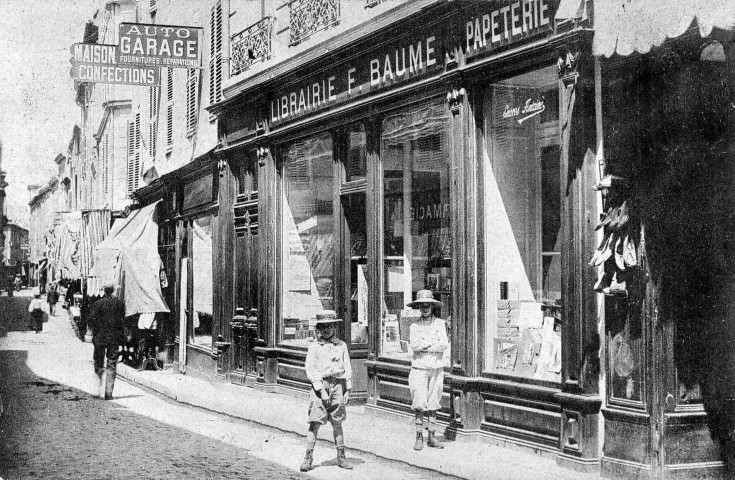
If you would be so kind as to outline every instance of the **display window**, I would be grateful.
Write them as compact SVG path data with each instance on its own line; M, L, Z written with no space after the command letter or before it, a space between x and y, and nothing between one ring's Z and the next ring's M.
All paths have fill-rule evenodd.
M451 229L453 213L450 195L451 163L447 145L448 119L445 102L437 102L404 111L386 118L382 125L381 136L382 178L384 199L383 250L383 314L381 320L381 355L393 358L410 359L409 331L411 323L420 317L420 312L407 307L419 290L430 289L442 305L434 309L434 315L446 320L447 328L451 329L452 246L451 241ZM445 352L445 362L448 367L450 354L448 348Z
M485 371L550 381L559 381L561 369L561 333L562 279L561 246L562 221L561 210L561 167L558 75L555 67L546 67L488 85L484 99L485 121L485 204L487 312Z
M285 344L307 346L309 341L315 338L315 325L316 313L323 310L335 310L334 291L334 268L336 239L334 233L333 196L334 171L333 158L333 146L331 134L326 133L290 143L279 150L279 157L282 163L283 193L283 244L282 307L281 342Z
M350 273L348 315L350 321L351 335L351 344L361 344L366 345L368 340L368 325L367 306L368 302L367 259L366 205L364 192L345 196L342 200L349 239L349 263Z
M212 245L213 217L210 215L193 220L191 225L192 243L192 268L193 290L193 313L192 317L193 329L193 343L202 346L211 348L213 344L212 340L213 298L212 284L213 280Z

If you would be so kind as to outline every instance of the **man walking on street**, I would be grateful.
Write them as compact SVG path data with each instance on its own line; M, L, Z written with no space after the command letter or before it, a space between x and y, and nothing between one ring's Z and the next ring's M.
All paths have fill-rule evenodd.
M124 340L123 324L124 318L124 303L112 295L115 289L115 285L104 285L104 297L92 304L89 316L89 324L92 330L93 336L94 351L93 356L95 372L100 380L100 390L104 386L104 400L111 399L116 375L116 367L119 355L119 348ZM103 372L106 372L105 383L102 383Z
M57 291L58 286L54 284L51 284L47 296L47 300L49 307L49 316L55 316L55 306L58 301L59 297L58 289Z

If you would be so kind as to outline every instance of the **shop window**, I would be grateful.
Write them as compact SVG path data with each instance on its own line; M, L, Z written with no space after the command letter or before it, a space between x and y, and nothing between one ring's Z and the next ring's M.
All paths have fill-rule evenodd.
M345 163L345 167L346 181L364 180L366 177L367 166L366 143L366 133L364 124L359 124L348 129L347 136L347 155Z
M334 310L334 275L335 245L333 209L333 151L331 135L327 133L295 142L281 149L279 157L282 162L284 191L283 212L283 316L281 339L283 343L308 346L308 340L314 338L316 313L322 310Z
M192 252L193 304L193 313L192 317L194 344L212 348L213 286L212 244L213 220L211 215L194 220L191 227L192 233Z
M554 68L549 67L514 77L490 86L485 97L487 154L485 193L488 303L485 369L492 372L544 380L559 381L561 368L561 315L562 295L561 234L562 230L559 103L557 74Z
M244 195L248 198L257 198L253 195L257 195L258 187L258 170L259 168L255 154L250 155L244 154L242 158L235 167L233 172L236 177L237 187L237 195Z
M429 288L443 305L435 309L434 314L447 321L447 328L451 328L452 247L451 243L452 205L450 197L451 164L447 144L448 121L444 103L435 103L426 106L415 108L387 118L383 123L381 136L383 165L384 215L384 275L383 296L384 308L381 327L381 354L388 357L410 359L409 332L410 325L421 313L405 306L415 298L416 291ZM449 366L449 348L445 353L445 363Z
M342 201L347 227L347 235L349 239L349 250L350 284L348 309L350 322L352 344L367 344L368 324L367 307L368 301L367 264L366 203L364 193L357 193L343 197Z

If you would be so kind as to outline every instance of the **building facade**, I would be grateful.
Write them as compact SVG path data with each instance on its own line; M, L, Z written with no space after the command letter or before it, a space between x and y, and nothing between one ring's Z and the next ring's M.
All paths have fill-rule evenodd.
M29 230L9 221L4 228L4 234L5 242L3 248L3 262L6 266L13 267L16 271L21 269L27 262L29 257Z
M305 394L309 387L303 366L318 310L334 310L341 319L340 336L349 344L355 377L353 397L378 416L410 414L408 328L418 313L406 307L418 290L430 288L443 305L434 313L446 319L451 346L444 357L446 376L440 416L450 437L526 447L568 466L617 478L722 477L734 441L728 421L733 410L729 335L716 335L730 317L729 214L732 173L729 169L731 66L731 16L707 17L658 5L683 28L628 49L625 22L648 28L614 4L579 0L477 1L291 1L281 4L235 0L187 3L132 1L103 2L101 20L85 30L101 43L115 44L120 21L202 27L204 41L202 70L162 69L161 87L120 89L82 84L77 91L84 117L75 172L81 172L79 208L133 208L156 204L162 292L172 313L160 316L160 343L170 364L180 372L267 390ZM641 1L640 17L653 21L654 3ZM714 178L721 193L711 194ZM717 375L707 371L717 361Z

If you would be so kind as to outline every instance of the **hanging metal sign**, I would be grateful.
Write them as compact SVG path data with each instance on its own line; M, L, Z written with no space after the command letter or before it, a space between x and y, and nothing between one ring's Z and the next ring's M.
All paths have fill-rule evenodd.
M154 86L160 84L160 68L151 66L123 64L120 60L119 49L117 45L94 44L77 43L72 45L71 50L72 56L70 60L72 67L70 73L75 80L82 82L95 83L124 84L144 86Z
M193 69L201 67L202 27L192 27L131 23L122 23L119 27L119 39L120 59L122 63L134 65Z

